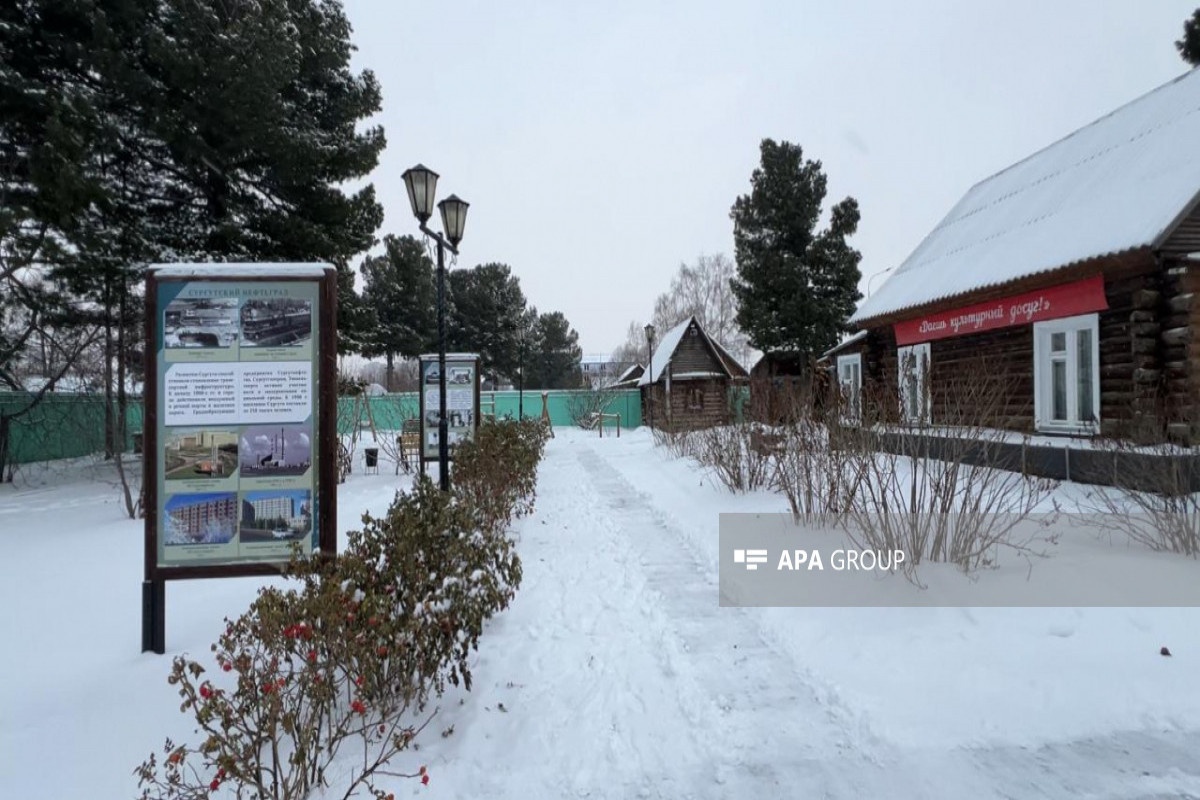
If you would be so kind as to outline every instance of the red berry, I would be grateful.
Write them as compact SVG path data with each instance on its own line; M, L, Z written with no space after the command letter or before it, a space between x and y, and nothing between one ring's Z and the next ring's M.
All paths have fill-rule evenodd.
M422 765L419 769L419 774L421 775L425 775L427 771L426 765Z
M380 646L377 651L377 652L380 657L385 657L388 651L386 646Z
M421 781L423 785L428 785L430 779L428 774L426 774L422 776Z
M228 662L224 662L222 666L223 671L228 672L232 670L232 664Z
M307 657L310 662L316 662L318 655L316 650L310 650Z
M378 618L373 616L369 618L368 623L371 626L376 626L378 623Z
M211 791L215 791L219 788L220 782L218 778L214 778L210 784L209 787Z
M366 710L365 704L358 700L354 700L351 705L352 710L360 714L364 714Z
M199 693L202 698L207 699L211 697L213 693L211 689L207 683L200 685Z

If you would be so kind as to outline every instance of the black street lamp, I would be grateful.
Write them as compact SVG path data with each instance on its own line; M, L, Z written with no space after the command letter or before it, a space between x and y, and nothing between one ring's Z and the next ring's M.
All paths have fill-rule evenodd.
M519 393L519 399L518 420L523 420L523 369L526 339L525 332L523 329L519 341L519 358L518 377L519 383L518 387Z
M437 245L438 362L439 366L439 419L438 423L439 485L444 492L450 490L447 404L446 363L445 276L444 251L448 249L454 256L458 254L457 247L463 236L466 215L469 204L453 194L436 205L442 220L444 236L429 229L427 225L433 210L438 174L419 163L405 172L403 176L414 215L418 219L420 231L434 239Z
M647 406L649 413L649 426L652 431L654 429L653 400L654 385L653 364L653 359L655 328L653 324L646 324L644 330L648 344L648 383Z

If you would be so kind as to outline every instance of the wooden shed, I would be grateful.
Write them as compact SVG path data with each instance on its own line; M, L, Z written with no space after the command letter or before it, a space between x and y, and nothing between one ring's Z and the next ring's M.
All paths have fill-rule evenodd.
M1152 440L1195 438L1200 377L1200 255L1200 71L1192 70L975 185L850 319L864 335L830 356L844 396L873 392L886 400L875 407L886 417L914 425L953 425L959 419L987 414L992 427L1058 436L1129 435Z
M650 365L637 382L641 392L643 419L659 427L675 430L707 427L728 423L733 417L732 389L748 384L749 374L722 345L707 334L695 317L689 317L662 336L654 351Z

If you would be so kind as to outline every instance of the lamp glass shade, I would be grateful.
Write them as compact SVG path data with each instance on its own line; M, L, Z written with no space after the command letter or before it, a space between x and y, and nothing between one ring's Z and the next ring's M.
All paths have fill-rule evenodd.
M647 324L644 329L645 334L648 341L653 341L655 333L655 327L651 324Z
M442 219L443 231L447 239L453 246L457 246L462 239L465 227L465 221L469 204L453 194L438 204Z
M403 176L414 216L423 224L427 222L433 211L438 174L423 165L419 164L405 171Z

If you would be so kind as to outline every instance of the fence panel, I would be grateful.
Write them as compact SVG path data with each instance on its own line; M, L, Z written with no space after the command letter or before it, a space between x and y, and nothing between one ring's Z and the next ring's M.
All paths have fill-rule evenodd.
M25 463L77 457L103 452L105 445L105 399L102 395L79 394L48 394L32 411L11 421L9 463ZM338 435L347 435L355 424L369 425L364 403L369 403L370 415L377 430L400 430L405 419L416 419L420 401L416 392L369 397L339 397ZM573 425L572 404L581 404L593 396L586 390L555 390L548 392L547 400L552 424L557 427ZM621 427L632 428L642 425L640 395L636 389L614 392L603 413L621 414ZM481 402L494 400L496 416L517 418L522 394L514 390L481 393ZM143 408L140 397L131 397L127 402L126 451L133 448L134 436L142 432ZM0 414L18 413L28 405L31 394L0 392ZM540 418L543 410L541 390L524 391L523 405L525 418Z

